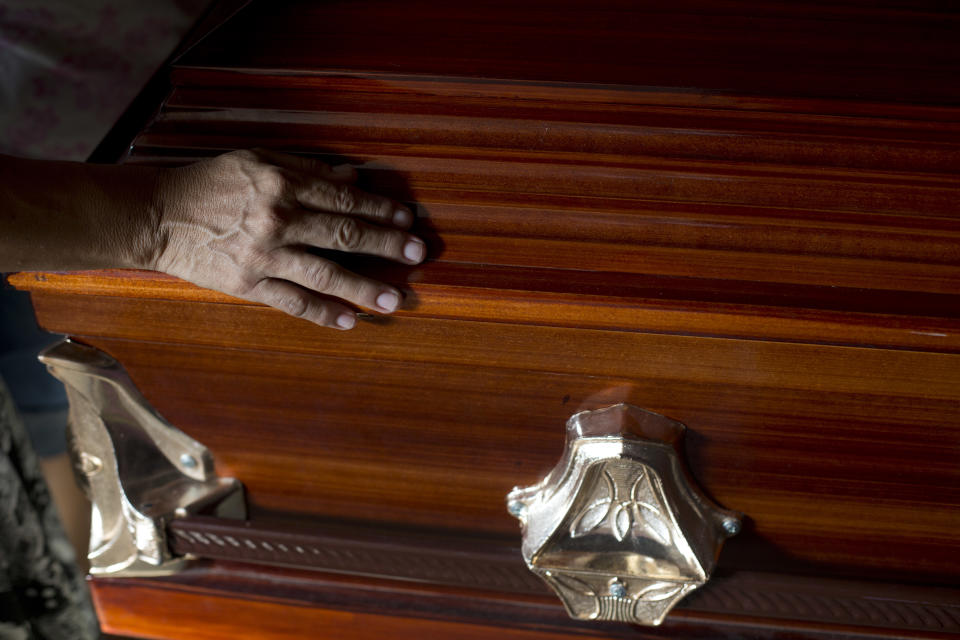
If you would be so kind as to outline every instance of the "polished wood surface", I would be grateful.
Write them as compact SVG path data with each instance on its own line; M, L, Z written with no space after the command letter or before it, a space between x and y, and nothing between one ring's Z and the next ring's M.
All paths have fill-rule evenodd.
M560 455L564 421L575 411L627 401L688 424L686 457L693 474L719 504L746 513L745 530L723 550L720 572L735 577L745 571L952 588L960 581L960 157L960 16L942 3L774 3L744 2L616 3L391 3L253 3L171 64L167 97L116 159L128 163L179 164L234 148L264 146L354 164L365 187L412 204L430 248L429 261L415 269L350 258L347 265L402 287L407 297L396 317L367 319L351 332L333 334L278 312L146 272L20 274L11 280L32 293L40 322L116 356L160 414L211 448L221 473L238 477L248 489L252 519L271 527L291 520L480 537L495 544L518 545L518 529L502 502L508 489L536 481ZM209 608L191 614L209 637L297 637L321 623L347 638L367 633L488 637L490 620L523 638L587 633L582 627L530 629L501 611L482 623L464 613L461 630L331 603L279 602L294 583L326 594L325 578L250 570L250 580L274 596L258 597L236 570L211 564L178 582L96 581L100 614L113 632L167 638L184 631L145 611L136 598L151 598L170 615L193 608L199 592ZM678 613L664 632L696 637L788 637L801 627L777 630L777 606L802 618L812 607L788 595L755 615L718 613L716 629ZM919 627L851 607L802 633L914 633ZM224 616L229 607L239 622L278 618L241 636ZM954 622L954 609L939 607L923 633ZM403 601L403 585L381 589L384 601ZM616 637L624 631L605 627L595 637Z
M910 291L925 308L943 295L955 295L960 275L955 203L960 192L956 172L960 159L959 131L951 113L898 107L899 123L882 104L871 115L843 118L797 114L815 105L782 101L779 115L761 111L749 101L696 105L686 96L657 95L651 106L636 91L546 86L527 96L509 84L483 86L487 93L478 99L469 83L451 86L388 76L345 81L336 76L297 79L297 91L276 91L286 76L257 78L259 86L247 87L247 75L233 70L220 72L217 90L194 91L191 83L206 83L211 72L184 71L164 113L138 138L128 161L181 161L233 147L235 142L319 153L360 166L366 187L418 205L422 228L435 238L431 257L444 262L581 270L589 254L589 271L731 281L828 288L878 290L888 295L886 310L904 309L897 294Z
M933 306L924 308L919 297L905 293L895 296L863 290L795 290L796 298L786 298L781 287L707 279L683 280L642 275L631 281L622 274L575 271L558 280L556 270L514 269L503 267L431 263L428 268L411 270L407 276L407 298L394 317L456 318L503 322L718 337L733 337L955 353L960 351L960 338L952 295L929 301ZM37 293L45 292L132 298L147 300L227 302L240 306L251 304L152 272L22 273L11 280ZM894 302L931 314L907 315L875 312ZM396 273L363 265L358 270L387 279ZM603 287L608 295L596 294Z
M388 324L363 326L344 338L255 307L238 316L229 305L130 302L126 298L35 297L40 315L64 314L74 334L123 361L148 400L169 420L214 450L221 472L244 479L255 518L276 511L411 524L515 536L517 526L502 504L511 487L536 482L560 457L565 419L577 411L626 401L681 420L689 426L688 459L696 477L717 501L749 514L748 531L730 542L722 560L766 569L771 561L798 571L929 579L949 584L959 575L960 433L960 355L917 352L473 322L398 318Z
M530 595L299 571L290 569L220 562L204 563L178 576L153 580L101 579L90 583L107 629L117 628L133 635L165 640L231 638L267 640L309 637L337 638L436 637L454 640L499 637L523 639L612 638L650 639L683 637L695 640L731 637L755 640L808 640L882 637L883 631L869 625L881 621L900 625L896 637L941 640L956 636L956 607L933 591L920 589L863 590L863 584L798 579L786 580L760 575L743 575L718 599L703 591L688 599L660 628L649 628L614 623L570 621L557 599L548 595ZM733 621L724 613L732 608L753 613ZM821 616L821 620L798 619L797 610ZM838 618L852 624L836 624Z

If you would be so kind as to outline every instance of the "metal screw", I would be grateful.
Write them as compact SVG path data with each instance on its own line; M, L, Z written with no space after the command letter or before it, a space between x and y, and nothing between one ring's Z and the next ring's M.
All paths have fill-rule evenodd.
M103 468L103 464L99 457L83 452L80 455L80 468L83 473L88 476L92 476L99 472Z
M513 501L509 502L507 507L510 514L518 518L522 518L526 513L527 509L526 505L522 502L518 500Z
M739 520L731 517L724 519L722 525L727 534L732 536L738 534L741 529L741 524Z
M197 467L198 465L197 459L193 456L186 453L182 453L179 459L181 465L186 468L191 469Z
M617 579L610 583L609 587L609 591L610 595L616 598L624 598L627 594L627 590L625 585Z

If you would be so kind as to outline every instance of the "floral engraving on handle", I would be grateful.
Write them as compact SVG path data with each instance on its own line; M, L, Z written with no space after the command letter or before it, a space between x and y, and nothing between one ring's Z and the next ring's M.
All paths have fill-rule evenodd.
M663 545L672 545L671 528L663 506L652 485L645 467L627 469L612 465L605 465L601 472L604 483L596 483L596 488L586 505L575 517L570 526L570 534L573 539L600 530L607 530L619 541L624 540L633 529L635 534L650 538ZM625 500L620 494L620 486L629 486L628 496ZM625 472L637 475L632 478L623 477Z

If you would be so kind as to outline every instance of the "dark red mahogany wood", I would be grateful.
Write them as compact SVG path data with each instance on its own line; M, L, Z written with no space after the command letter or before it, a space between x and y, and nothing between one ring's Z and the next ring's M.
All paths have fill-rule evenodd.
M360 567L328 558L308 572L235 561L200 541L179 548L215 558L169 580L105 579L92 581L103 625L113 633L159 638L265 638L334 637L554 638L575 637L944 637L960 626L960 130L960 15L943 2L768 3L755 1L454 3L361 1L252 3L168 65L162 102L141 118L114 161L173 165L237 148L264 146L356 165L364 187L413 204L431 259L414 269L354 258L347 265L403 287L408 297L395 317L366 320L351 333L336 333L154 273L19 274L10 280L32 293L40 322L116 356L160 414L211 448L220 472L244 481L254 529L300 535L364 559L363 577L332 574ZM686 459L696 479L718 503L746 514L745 529L723 549L718 576L654 630L568 622L558 602L521 577L518 525L503 509L506 491L538 480L560 455L564 422L573 412L626 401L686 423ZM458 578L451 578L450 557L464 558ZM469 566L491 569L469 585Z
M691 597L658 628L570 621L554 596L509 594L493 591L328 574L224 562L202 564L178 576L153 580L101 579L91 582L99 609L107 614L107 628L119 628L138 636L176 640L186 637L211 640L225 638L276 640L306 633L311 637L381 638L385 636L408 638L436 637L467 640L501 637L512 639L689 638L698 640L722 637L804 640L883 637L884 631L859 624L816 623L796 619L790 611L816 612L825 618L915 625L898 629L897 637L945 640L956 634L932 613L937 597L931 590L906 589L869 592L862 598L852 592L864 586L856 583L826 584L813 580L772 578L761 574L744 574L724 584L728 595L720 601ZM748 607L757 617L741 616L735 620L714 610L727 611L731 608ZM242 607L225 593L244 598Z

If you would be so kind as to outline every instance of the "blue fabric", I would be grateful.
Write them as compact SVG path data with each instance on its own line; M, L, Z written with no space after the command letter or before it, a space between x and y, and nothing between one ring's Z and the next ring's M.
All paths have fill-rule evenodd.
M35 450L43 458L63 453L66 448L65 430L68 405L67 398L62 384L50 375L37 358L38 352L61 337L38 329L28 293L3 288L0 292L0 377L5 381L25 425Z

